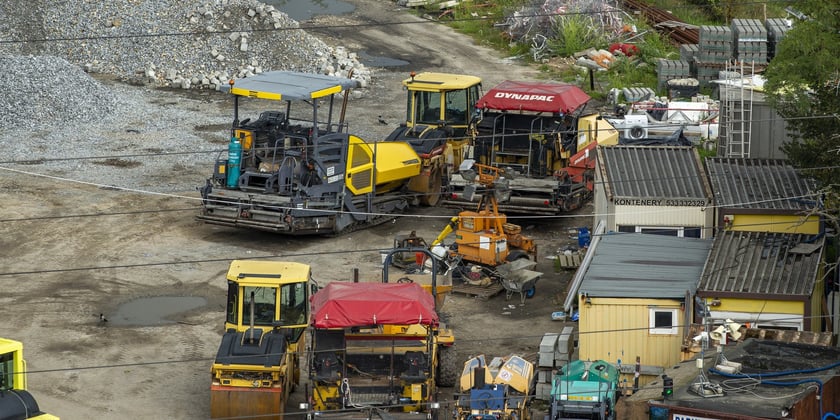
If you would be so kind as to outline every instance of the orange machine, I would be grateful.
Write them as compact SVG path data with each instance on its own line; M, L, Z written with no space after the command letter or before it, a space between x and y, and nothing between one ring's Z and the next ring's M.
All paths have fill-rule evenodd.
M433 251L451 232L455 231L456 237L455 243L449 252L457 254L467 261L493 267L515 259L532 257L536 260L537 246L533 240L521 233L521 226L507 222L507 216L499 213L498 206L499 197L510 193L503 169L467 161L473 168L460 171L462 176L471 183L464 193L468 195L475 194L478 187L484 189L476 211L463 211L453 218L431 245Z

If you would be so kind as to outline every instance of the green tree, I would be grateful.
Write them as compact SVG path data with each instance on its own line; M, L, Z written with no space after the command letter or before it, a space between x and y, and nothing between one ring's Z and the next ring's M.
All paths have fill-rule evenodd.
M840 189L840 107L840 32L840 8L837 3L823 0L805 0L795 3L795 8L806 15L807 19L796 21L776 48L777 53L767 68L765 89L768 93L770 103L788 123L794 137L782 146L792 164L803 170L803 174L814 177L829 197L836 197Z

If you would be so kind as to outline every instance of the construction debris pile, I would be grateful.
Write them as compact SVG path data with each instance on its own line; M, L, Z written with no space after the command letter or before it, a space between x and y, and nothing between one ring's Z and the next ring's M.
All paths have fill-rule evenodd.
M536 60L547 57L551 55L549 40L555 40L562 32L565 25L579 25L580 19L587 20L587 27L606 36L609 42L620 42L632 29L625 25L624 12L603 0L545 0L541 5L525 6L515 12L499 25L514 42L526 45L531 45L531 52Z

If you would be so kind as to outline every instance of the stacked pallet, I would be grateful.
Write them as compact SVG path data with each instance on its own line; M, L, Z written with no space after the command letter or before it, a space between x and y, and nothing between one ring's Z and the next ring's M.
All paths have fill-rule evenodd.
M726 26L718 26L704 25L700 27L698 49L699 49L698 62L717 64L724 64L732 58L733 54L733 37L731 28Z
M669 80L676 79L682 79L691 77L691 69L688 61L659 59L657 63L657 70L658 90L662 90L666 87Z
M707 86L711 80L717 80L718 72L724 69L733 56L733 41L732 28L725 26L704 25L700 27L699 35L698 52L696 64L696 77L700 83L701 87Z
M773 58L776 54L778 50L778 45L784 37L786 33L790 28L790 23L787 19L775 18L773 19L766 19L765 26L767 30L767 48L768 60Z
M547 401L550 399L553 378L556 373L558 368L563 366L569 362L574 352L574 327L570 326L565 326L560 334L554 333L546 333L541 340L538 357L536 373L537 379L535 394L535 399Z
M736 60L747 63L766 64L768 60L767 46L768 40L768 32L764 24L759 19L733 19L731 24L734 41L734 48L733 55Z
M680 47L680 60L688 62L690 70L692 77L696 74L696 63L699 53L699 44L682 44Z

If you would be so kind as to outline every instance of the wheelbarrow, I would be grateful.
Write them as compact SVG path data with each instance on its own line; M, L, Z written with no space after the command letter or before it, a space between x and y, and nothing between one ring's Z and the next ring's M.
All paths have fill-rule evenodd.
M501 283L505 290L506 294L506 300L510 300L514 293L519 293L521 304L524 305L526 298L530 298L534 296L536 291L536 284L543 273L531 270L536 266L536 262L525 259L519 259L496 267Z

